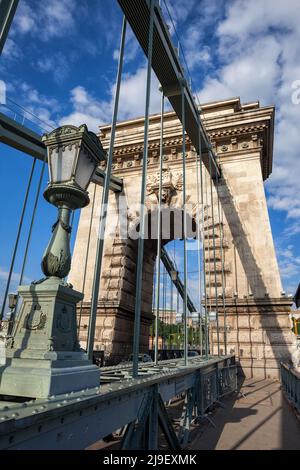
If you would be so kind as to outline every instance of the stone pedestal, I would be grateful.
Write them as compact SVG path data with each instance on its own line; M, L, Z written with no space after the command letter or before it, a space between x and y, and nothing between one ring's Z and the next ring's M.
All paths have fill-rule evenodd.
M19 292L23 299L19 316L16 320L11 338L6 343L6 365L0 369L0 394L5 395L41 398L99 386L100 380L100 373L98 368L89 361L86 354L80 348L77 336L76 315L76 304L83 298L82 294L62 284L58 278L51 278L39 284L19 287Z
M241 299L226 301L227 352L235 355L241 366L243 372L247 378L279 378L279 363L282 361L289 361L295 344L295 336L292 331L292 325L289 317L290 309L292 303L290 299L286 298L275 299L268 298L264 299ZM223 310L219 305L219 321L220 353L225 354L224 335L224 319ZM216 322L211 322L211 344L213 352L217 355L217 333Z

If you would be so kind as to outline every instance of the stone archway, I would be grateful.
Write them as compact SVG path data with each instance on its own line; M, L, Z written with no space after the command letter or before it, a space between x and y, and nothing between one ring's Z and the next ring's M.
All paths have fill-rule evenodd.
M115 364L128 357L132 352L132 341L133 337L137 249L137 242L140 220L138 204L129 204L127 199L126 206L127 214L126 229L120 227L121 222L125 220L124 214L120 215L114 209L114 205L120 208L120 198L125 197L124 193L111 201L108 213L109 237L105 240L104 258L101 279L95 339L95 348L105 350L106 364ZM149 334L150 326L153 320L152 305L154 270L157 248L158 200L151 186L157 175L154 173L149 175L148 182L148 192L146 204L146 237L144 245L144 252L141 319L140 352L147 352L149 348ZM162 209L162 225L161 230L162 246L175 239L182 239L183 233L182 184L179 189L173 189L171 194L165 200ZM187 207L187 238L194 238L197 231L195 218L196 204L190 203ZM86 340L90 302L84 302L82 311L83 317L81 324L80 338L83 346ZM86 288L85 294L90 295ZM163 185L166 190L165 179ZM169 176L173 177L171 171Z
M220 295L221 283L219 226L223 231L223 245L225 268L225 293L228 335L228 351L236 354L246 374L250 376L278 376L278 361L289 357L294 342L289 314L292 301L283 294L270 226L263 184L271 172L274 125L274 107L261 108L258 102L242 105L238 97L201 106L206 128L217 154L222 173L222 178L219 191L221 203L222 221L217 218L216 191L213 186L213 202L216 228L217 290ZM134 280L136 249L135 242L119 233L115 237L111 228L122 219L133 225L138 223L143 147L144 123L143 118L119 123L116 132L113 173L124 180L124 189L122 195L110 194L109 209L112 217L108 220L108 227L111 233L105 241L103 266L101 275L95 347L105 348L107 356L113 361L130 355L134 305ZM180 209L182 205L182 128L174 113L165 114L164 164L164 200L168 206ZM159 150L160 144L160 115L150 117L147 206L157 205ZM97 187L95 212L93 216L92 234L85 287L84 318L80 335L83 346L86 338L91 293L102 189ZM82 290L83 271L82 266L85 254L91 207L82 210L75 246L70 281L78 290ZM191 204L191 213L197 211L197 193L195 152L187 136L186 155L187 202ZM212 257L212 222L210 214L210 200L205 203L207 235L205 242L206 274L214 271L214 261ZM145 297L152 297L153 248L145 250L145 278L151 285L145 287ZM148 332L153 315L144 301L141 329L141 343L146 349ZM100 137L104 148L108 148L110 137L110 126L103 126ZM205 290L212 302L216 279L212 276ZM126 217L118 212L122 199L126 210ZM224 322L222 310L219 306L220 322ZM221 334L221 349L224 353L224 342Z

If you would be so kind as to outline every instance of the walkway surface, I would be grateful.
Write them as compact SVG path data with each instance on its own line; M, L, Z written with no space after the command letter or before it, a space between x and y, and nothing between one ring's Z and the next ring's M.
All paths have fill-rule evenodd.
M215 427L208 423L200 427L192 436L192 441L187 448L192 449L209 450L207 449L226 450L300 450L300 421L282 394L279 382L267 380L253 380L244 381L239 394L224 399L224 408L219 407L210 415Z

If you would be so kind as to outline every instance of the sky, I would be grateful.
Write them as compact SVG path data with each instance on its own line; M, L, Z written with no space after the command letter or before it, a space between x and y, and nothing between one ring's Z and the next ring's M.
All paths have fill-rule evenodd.
M167 5L172 17L171 21L163 0L162 7L176 46L179 38L181 59L191 78L194 93L204 102L240 96L242 103L258 99L262 105L276 105L276 123L273 172L266 184L266 193L274 240L284 288L287 293L294 294L300 278L300 198L299 185L300 161L298 154L300 147L299 119L300 115L300 53L300 0L168 0ZM0 79L6 83L6 106L1 106L0 111L12 116L18 121L41 133L67 123L77 125L86 123L91 130L97 131L100 125L111 121L122 19L122 13L116 0L21 0L0 61ZM11 258L32 158L1 144L0 170L3 213L0 228L0 294L3 293ZM144 96L146 72L146 61L131 30L127 37L119 119L133 118L144 115ZM26 267L24 281L41 278L40 260L56 216L55 211L41 197L38 204L36 221ZM22 262L21 254L25 247L26 231L22 231L21 237L10 290L14 290L18 283ZM29 197L29 208L25 215L24 227L28 227L41 167L38 162L33 182L33 189ZM158 112L160 105L157 79L152 79L151 112ZM196 295L197 281L190 274L190 290ZM46 170L41 187L46 187L48 175ZM80 216L77 212L74 222L75 229ZM189 270L194 272L194 264L189 264ZM182 262L178 251L177 264Z

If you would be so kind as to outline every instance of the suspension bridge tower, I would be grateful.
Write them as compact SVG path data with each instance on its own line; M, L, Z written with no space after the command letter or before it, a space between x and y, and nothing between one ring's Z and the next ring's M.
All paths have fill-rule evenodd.
M257 101L242 105L239 98L202 105L201 116L216 153L222 174L217 186L211 179L203 164L203 197L201 208L205 214L202 228L207 304L209 311L217 311L219 322L212 322L210 330L210 352L214 354L234 353L239 359L242 369L247 376L273 377L278 375L278 361L288 357L294 342L289 316L292 301L283 294L269 219L263 183L270 175L272 168L274 122L274 107L261 107ZM140 118L118 123L116 130L113 169L114 175L123 179L123 192L111 194L109 201L108 220L109 233L105 239L96 327L95 348L104 349L107 358L112 364L131 354L134 313L135 277L137 255L136 241L119 233L121 218L125 216L128 232L139 224L139 210L137 206L142 170L144 119ZM94 202L82 210L76 241L70 281L85 294L84 302L80 308L80 333L82 344L86 342L101 200L102 187L90 187L90 194L94 194ZM166 206L175 210L182 210L182 145L181 124L173 111L164 115L164 136L163 153L164 167L163 188ZM156 241L146 240L143 273L141 330L140 348L147 352L150 325L153 320L152 310L153 280L156 251ZM150 119L149 134L147 196L145 204L155 208L159 175L160 115L153 115ZM197 194L195 150L187 136L186 177L188 211L190 218L196 222ZM105 149L109 147L111 125L101 127L99 136ZM176 236L173 228L164 243ZM125 205L125 213L120 214L121 199ZM88 259L84 270L82 261L87 255Z

